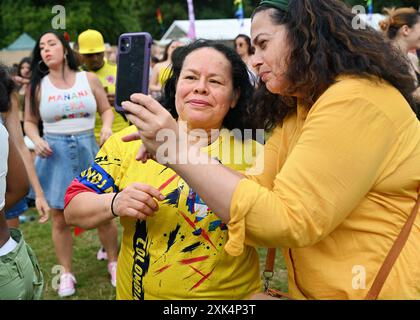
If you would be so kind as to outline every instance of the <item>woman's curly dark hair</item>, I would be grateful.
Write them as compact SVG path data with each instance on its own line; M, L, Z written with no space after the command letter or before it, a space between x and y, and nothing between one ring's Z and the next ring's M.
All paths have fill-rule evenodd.
M351 26L355 16L343 2L336 0L290 0L288 12L265 5L258 6L252 15L265 10L271 10L270 14L273 24L286 26L291 52L288 58L288 69L286 73L286 77L288 84L287 93L298 92L303 95L302 101L309 109L322 93L333 84L338 75L355 75L367 78L378 78L386 80L400 91L416 113L412 93L415 89L407 61L399 51L388 41L384 39L381 33L368 26L356 30ZM254 100L257 110L255 117L258 126L270 130L283 121L290 112L295 112L297 103L296 98L276 95L269 92L262 82L256 95Z
M9 111L10 106L11 102L11 95L12 93L15 88L15 84L10 75L8 68L4 65L0 64L0 112L5 112Z
M245 129L253 129L251 118L252 114L250 108L250 103L254 90L249 78L247 67L238 54L232 49L221 43L213 41L202 40L198 40L188 45L176 48L173 53L172 60L173 60L172 69L172 74L165 84L163 97L160 99L160 103L171 112L173 117L178 118L175 105L176 86L186 57L194 51L203 48L211 48L223 54L231 65L233 84L233 90L239 90L240 94L235 108L231 108L226 115L223 121L222 126L228 129L238 129L242 131Z

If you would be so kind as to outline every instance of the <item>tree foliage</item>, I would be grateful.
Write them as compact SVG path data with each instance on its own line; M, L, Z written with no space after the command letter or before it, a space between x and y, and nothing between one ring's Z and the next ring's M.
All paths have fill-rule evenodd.
M54 5L63 5L66 11L66 30L69 34L72 41L76 40L78 34L88 28L93 28L102 32L106 41L114 45L120 34L125 32L146 31L150 32L154 38L159 39L174 20L188 19L187 0L82 0L76 1L52 0L0 0L0 48L6 47L16 39L22 32L26 32L36 40L42 32L52 28L51 22L55 15L51 10ZM234 18L235 8L232 0L194 0L194 6L196 19ZM396 6L410 6L418 8L418 0L373 0L375 12L381 12L383 7ZM243 0L245 17L250 17L253 10L260 0ZM350 5L366 5L366 0L343 0ZM163 27L158 24L156 16L156 8L160 8L163 18Z

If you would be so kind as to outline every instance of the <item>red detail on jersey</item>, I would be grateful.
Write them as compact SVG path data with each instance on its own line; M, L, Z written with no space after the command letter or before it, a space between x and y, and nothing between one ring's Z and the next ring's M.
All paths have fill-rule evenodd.
M167 269L172 265L170 264L167 265L161 268L155 272L155 275L161 273Z
M179 174L175 174L159 187L158 190L161 191L175 179L178 175Z
M187 259L184 259L180 261L178 261L182 264L188 265L189 264L201 261L203 261L209 258L208 254L207 256L204 256Z

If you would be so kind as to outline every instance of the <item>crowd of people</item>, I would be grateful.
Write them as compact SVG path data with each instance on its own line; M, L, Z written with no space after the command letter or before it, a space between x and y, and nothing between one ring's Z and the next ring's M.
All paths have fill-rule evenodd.
M262 290L257 247L280 248L288 270L288 294L295 299L362 299L373 296L382 299L420 299L420 217L413 208L419 202L420 172L420 78L418 52L420 48L420 13L412 8L386 9L387 19L379 23L382 33L371 28L352 29L352 10L339 0L262 0L253 12L250 36L238 34L231 47L215 41L199 40L189 43L175 40L166 45L162 59L153 57L148 95L135 93L123 104L126 114L117 113L114 108L117 66L111 61L101 32L91 29L81 32L73 49L59 31L47 31L38 38L31 57L23 59L12 76L2 64L0 74L0 299L41 299L44 286L42 266L19 230L19 216L28 209L28 199L33 199L41 224L51 219L52 236L57 262L63 267L57 295L65 297L75 294L77 283L72 265L73 227L97 229L101 245L95 258L107 261L107 270L118 299L253 299ZM264 129L269 140L258 142L245 135L246 129ZM22 264L20 278L3 272L18 256ZM379 287L377 279L390 252L396 257ZM247 151L253 163L263 163L261 172L250 174L251 163L243 157ZM355 284L354 267L363 268L364 280ZM408 231L396 254L394 247L403 228ZM172 132L171 139L162 139L161 132ZM119 246L117 222L123 227Z

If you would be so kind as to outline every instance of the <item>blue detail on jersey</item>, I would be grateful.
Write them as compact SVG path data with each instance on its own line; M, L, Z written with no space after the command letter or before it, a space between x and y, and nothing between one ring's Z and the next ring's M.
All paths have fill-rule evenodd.
M114 192L118 192L118 188L115 184L113 177L106 172L99 164L95 163L90 167L81 173L77 178L78 181L87 187L93 190L98 194Z

